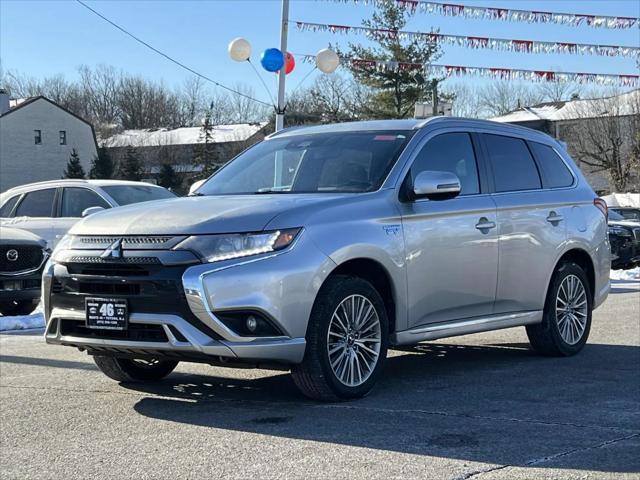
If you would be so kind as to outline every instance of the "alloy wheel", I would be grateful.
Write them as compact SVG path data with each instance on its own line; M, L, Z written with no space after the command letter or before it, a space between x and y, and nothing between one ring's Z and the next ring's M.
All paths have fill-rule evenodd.
M563 340L570 345L574 345L580 341L586 328L588 316L588 303L586 290L580 278L575 275L568 275L561 283L556 296L556 319L559 332Z
M327 347L330 365L337 379L343 384L350 387L356 387L362 385L372 374L378 362L381 344L381 333L380 320L376 309L370 300L364 296L355 294L349 296L342 300L333 313L329 326L327 337Z

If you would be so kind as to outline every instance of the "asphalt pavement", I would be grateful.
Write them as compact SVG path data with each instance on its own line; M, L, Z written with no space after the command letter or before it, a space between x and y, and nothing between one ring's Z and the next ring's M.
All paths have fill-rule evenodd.
M544 358L530 352L523 328L444 340L390 353L383 378L368 398L339 404L317 404L300 396L286 372L229 369L183 363L165 381L152 385L122 386L101 374L87 355L68 347L45 345L41 332L0 334L0 475L1 479L150 478L362 478L491 479L638 478L640 474L640 281L616 282L607 302L595 312L591 336L583 352L572 358Z

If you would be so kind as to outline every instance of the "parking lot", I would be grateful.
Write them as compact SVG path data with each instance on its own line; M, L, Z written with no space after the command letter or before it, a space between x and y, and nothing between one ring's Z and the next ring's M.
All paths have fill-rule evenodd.
M617 281L607 303L595 313L589 345L575 358L542 358L529 351L522 328L422 344L416 348L391 352L384 379L366 399L347 403L316 404L300 396L286 372L214 368L205 365L183 364L161 384L121 386L102 375L87 355L72 349L45 345L40 331L0 335L1 461L2 478L330 478L622 478L637 478L640 467L640 281Z

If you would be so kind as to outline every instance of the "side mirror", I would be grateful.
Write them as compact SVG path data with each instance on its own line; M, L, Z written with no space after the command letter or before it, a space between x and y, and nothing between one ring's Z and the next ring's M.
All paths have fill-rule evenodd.
M99 206L95 206L87 208L82 212L82 217L86 217L93 214L101 211L105 209L104 208Z
M459 178L454 173L441 171L423 171L418 174L414 181L412 192L414 198L420 198L443 199L453 198L459 195L461 191L461 184Z

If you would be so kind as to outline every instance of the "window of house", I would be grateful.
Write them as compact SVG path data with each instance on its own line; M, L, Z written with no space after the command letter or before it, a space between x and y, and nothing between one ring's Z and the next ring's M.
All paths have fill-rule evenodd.
M496 192L503 192L540 189L542 185L536 164L524 140L506 136L487 134L483 134L492 167Z
M59 144L61 145L65 145L67 144L66 131L62 130L63 131L59 131Z
M91 190L84 188L72 188L65 188L62 198L62 208L61 217L81 217L84 210L91 207L95 207L110 208L110 205L101 197Z
M415 159L410 172L413 182L421 171L438 171L454 173L459 178L461 185L461 195L478 194L480 191L476 159L470 135L466 133L447 133L432 138L422 149Z
M28 217L51 217L55 193L55 189L45 189L30 192L26 194L24 198L18 206L14 216L19 217L25 216Z
M34 131L34 142L36 145L40 145L42 142L42 137L41 130L37 130L39 129L35 130Z

